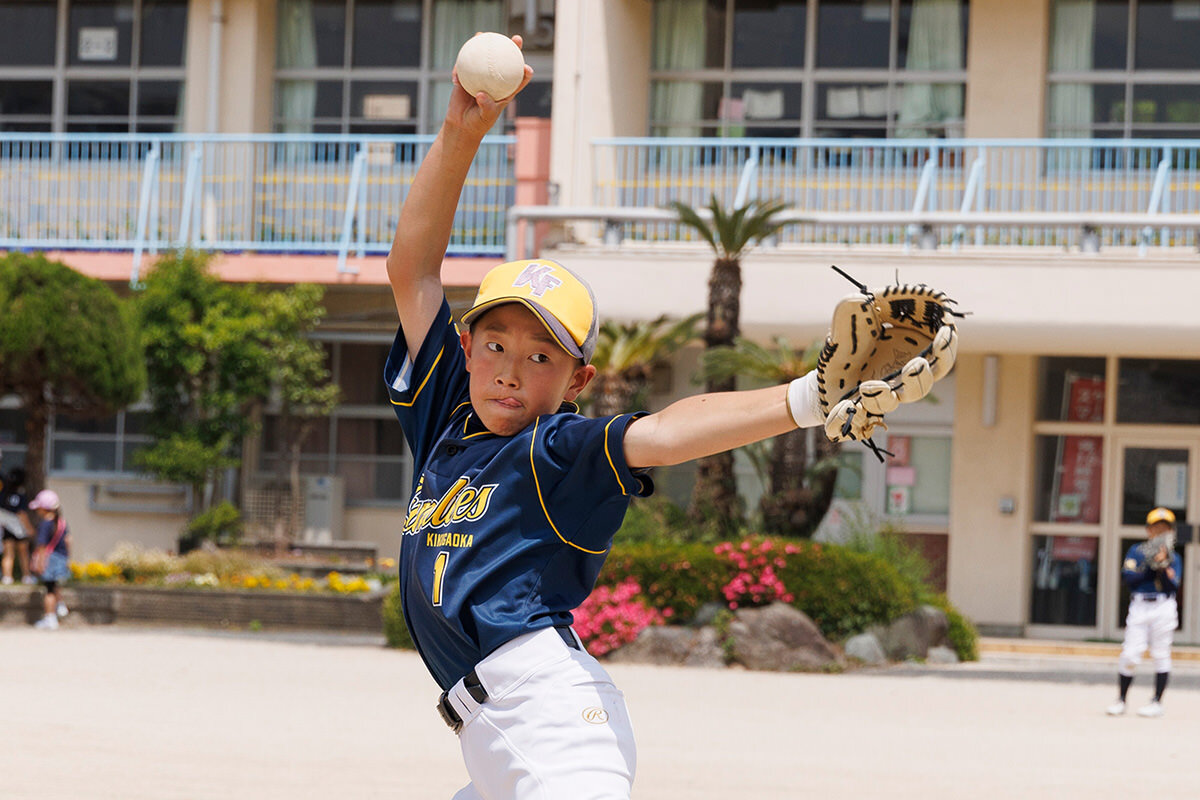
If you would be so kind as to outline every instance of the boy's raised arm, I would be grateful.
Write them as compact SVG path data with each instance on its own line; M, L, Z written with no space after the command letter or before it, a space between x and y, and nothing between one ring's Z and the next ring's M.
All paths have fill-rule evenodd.
M761 389L694 395L675 402L660 411L638 419L629 424L623 442L627 464L634 469L676 464L729 450L791 431L820 424L820 417L806 404L789 397L789 384Z
M436 139L423 160L402 208L392 246L387 259L387 270L410 355L415 358L444 297L440 273L451 232L455 213L468 170L484 136L493 126L505 107L529 82L533 69L526 66L524 79L513 96L495 102L483 91L473 97L461 88L456 75L447 113ZM514 36L514 41L520 46L522 37Z

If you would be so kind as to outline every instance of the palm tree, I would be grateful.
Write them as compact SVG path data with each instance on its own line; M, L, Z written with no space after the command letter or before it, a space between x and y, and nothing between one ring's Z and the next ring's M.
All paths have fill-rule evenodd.
M671 355L697 337L697 326L702 315L698 313L680 320L672 320L664 315L653 320L626 324L607 322L599 328L596 349L591 362L597 369L597 374L579 401L598 417L629 412L642 405L650 377L655 367L667 362Z
M771 534L807 538L812 535L831 504L837 472L839 445L830 441L817 428L789 432L766 443L764 492L759 506L764 531ZM733 347L708 350L703 356L701 371L706 379L721 380L742 376L767 384L782 384L802 376L814 368L822 345L819 340L803 351L796 351L783 337L776 337L773 350L739 337Z
M712 222L705 219L692 207L677 201L670 204L679 216L681 224L695 230L712 248L716 256L709 280L707 323L705 335L706 350L731 346L740 333L741 258L758 243L776 233L784 225L775 217L787 207L783 202L754 200L727 213L714 194L708 204ZM742 517L733 468L733 454L726 452L700 459L689 514L694 521L711 523L721 530L732 533ZM706 383L707 392L736 390L736 374L721 379L709 378Z

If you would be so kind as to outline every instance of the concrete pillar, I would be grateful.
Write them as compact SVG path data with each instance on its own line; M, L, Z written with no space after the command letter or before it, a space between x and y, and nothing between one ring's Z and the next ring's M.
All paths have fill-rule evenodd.
M559 205L593 205L592 186L594 170L591 142L594 138L647 135L652 4L642 0L579 0L556 4L556 40L554 53L553 124L551 143L551 180L557 185Z
M549 200L551 136L552 126L550 118L518 117L516 121L515 177L516 181L515 201L517 205L547 205ZM528 222L520 221L517 231L518 241L525 257L535 257L541 249L541 244L549 228L549 223L543 222L536 223L534 229L534 247L530 250L523 250Z
M250 133L271 132L275 61L275 0L222 0L219 26L213 25L214 0L194 0L189 5L187 44L184 131L192 133L208 133L209 100L215 90L219 98L217 104L217 133ZM213 48L215 27L220 31L220 63L215 87L211 85L209 59Z
M966 137L1040 138L1045 133L1046 77L1050 31L1050 0L977 0L970 5L970 28L968 38L968 76L966 104Z

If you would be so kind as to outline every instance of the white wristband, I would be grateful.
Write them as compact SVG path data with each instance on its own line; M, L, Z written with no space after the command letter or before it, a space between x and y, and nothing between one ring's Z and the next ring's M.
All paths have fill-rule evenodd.
M817 378L817 371L813 370L802 377L794 380L789 384L786 399L788 409L795 423L801 428L812 427L824 424L825 420L820 408Z

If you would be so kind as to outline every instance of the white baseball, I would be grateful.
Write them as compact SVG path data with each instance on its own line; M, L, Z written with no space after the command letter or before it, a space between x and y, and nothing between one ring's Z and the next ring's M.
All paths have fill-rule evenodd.
M495 100L507 98L514 93L524 78L525 63L520 48L508 37L498 33L484 32L474 36L463 45L458 54L455 66L459 82L466 91L473 96L482 90Z

